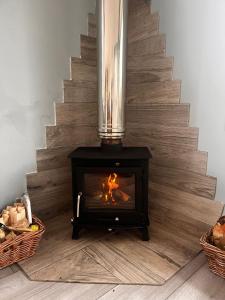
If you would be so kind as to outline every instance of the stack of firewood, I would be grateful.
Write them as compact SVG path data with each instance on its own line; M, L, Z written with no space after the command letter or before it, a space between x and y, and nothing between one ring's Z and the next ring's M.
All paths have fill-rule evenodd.
M29 232L33 230L37 230L38 228L29 227L32 222L32 215L29 203L28 204L29 200L27 197L27 201L22 202L22 201L14 203L12 206L7 206L0 214L0 243L4 242L6 240L10 240L16 238L17 235L24 232Z
M1 223L7 226L18 227L28 227L29 225L26 215L26 211L25 207L23 203L15 203L14 206L7 206L7 208L2 211L0 219L0 223Z

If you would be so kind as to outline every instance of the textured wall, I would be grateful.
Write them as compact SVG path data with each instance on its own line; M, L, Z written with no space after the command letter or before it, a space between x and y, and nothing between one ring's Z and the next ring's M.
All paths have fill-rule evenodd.
M208 151L209 155L208 166L208 174L218 177L217 194L216 198L225 202L225 96L225 86L224 82L225 74L225 62L224 58L225 48L225 37L224 33L225 23L225 0L219 0L215 1L207 0L153 0L152 5L153 11L159 11L160 15L160 31L166 33L167 39L167 54L175 57L175 68L174 77L182 80L182 101L191 103L191 125L200 127L199 149Z
M73 55L79 55L79 34L87 32L87 14L94 11L95 0L88 0L0 0L0 119L0 207L10 202L25 190L25 173L35 171L35 149L45 146L44 135L44 125L54 123L54 116L53 101L62 101L62 79L69 79L69 57Z

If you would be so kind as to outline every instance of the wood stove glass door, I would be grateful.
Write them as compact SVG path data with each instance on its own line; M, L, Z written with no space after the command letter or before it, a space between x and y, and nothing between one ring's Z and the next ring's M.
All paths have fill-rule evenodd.
M112 168L82 168L82 175L79 171L79 178L81 179L79 184L82 194L82 211L97 210L105 209L116 210L118 209L123 210L136 210L136 196L138 192L138 186L141 186L138 184L139 172L141 170L134 170L134 168L120 168L116 169Z

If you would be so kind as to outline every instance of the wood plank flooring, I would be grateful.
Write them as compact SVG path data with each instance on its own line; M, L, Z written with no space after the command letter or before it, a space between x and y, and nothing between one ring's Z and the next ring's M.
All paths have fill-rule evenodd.
M35 256L18 264L31 279L41 281L56 281L71 282L125 284L137 284L162 285L172 277L198 254L200 250L199 239L202 233L208 230L209 226L215 223L223 209L223 203L213 201L166 186L162 186L156 183L151 183L150 188L150 232L151 240L144 243L140 238L140 233L134 231L121 231L109 234L106 230L83 230L78 241L71 240L71 227L70 220L72 213L68 212L46 221L47 231ZM33 185L33 175L29 175L29 185ZM40 174L39 184L42 185L42 178ZM50 180L50 189L52 183Z
M138 285L122 285L100 284L59 283L51 282L43 282L31 281L15 266L0 270L0 278L1 300L9 300L13 299L22 300L40 300L44 299L51 300L72 300L76 299L83 300L126 300L163 300L168 299L172 300L177 299L181 300L185 299L194 300L206 300L210 299L223 300L225 291L224 279L220 278L209 271L205 257L202 252L173 277L162 286Z

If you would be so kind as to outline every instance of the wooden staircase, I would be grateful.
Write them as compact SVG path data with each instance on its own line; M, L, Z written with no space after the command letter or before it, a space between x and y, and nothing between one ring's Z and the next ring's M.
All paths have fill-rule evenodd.
M207 175L207 153L198 150L198 129L189 127L190 111L189 104L181 103L181 82L173 79L173 57L166 57L166 42L165 35L159 32L159 13L151 13L149 1L140 0L129 0L129 18L127 82L126 133L125 144L137 146L147 146L151 149L153 156L151 164L150 210L152 222L159 225L158 230L163 233L162 223L166 222L166 226L176 233L177 226L182 226L187 235L195 234L200 235L209 225L214 223L221 213L223 205L214 200L216 188L216 178ZM33 210L41 217L45 219L55 216L71 206L71 178L70 165L67 156L75 147L82 145L95 145L99 143L97 135L97 82L96 59L96 18L93 14L89 14L88 19L89 25L88 36L81 35L81 58L71 58L71 80L64 81L64 102L55 104L55 115L56 125L46 127L46 149L37 150L37 172L27 175L27 188L31 197Z

